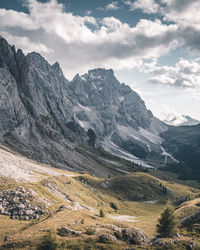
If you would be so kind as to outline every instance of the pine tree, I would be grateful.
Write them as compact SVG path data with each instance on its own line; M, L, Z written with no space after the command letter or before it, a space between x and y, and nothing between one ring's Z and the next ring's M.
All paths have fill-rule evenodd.
M167 203L167 205L164 211L161 215L161 216L158 221L157 228L157 236L161 238L171 238L175 236L177 232L177 222L176 217L174 213L174 209L170 203Z

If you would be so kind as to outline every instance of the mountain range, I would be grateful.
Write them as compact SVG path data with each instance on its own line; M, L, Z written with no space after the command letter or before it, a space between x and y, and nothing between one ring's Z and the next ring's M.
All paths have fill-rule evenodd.
M9 45L4 38L0 36L0 142L9 147L32 159L61 168L79 171L87 171L93 174L105 176L109 171L128 171L127 165L132 161L134 166L163 168L178 169L195 169L196 173L200 172L198 163L200 155L200 125L189 127L174 127L164 123L154 116L151 111L147 109L144 102L137 93L127 85L118 81L114 75L114 71L101 68L89 70L87 74L81 75L77 74L71 81L66 79L58 62L52 65L47 62L40 54L34 52L24 55L21 49L16 50L14 46ZM126 161L126 167L119 165L118 161L121 157ZM109 163L114 167L110 170L102 164L102 160L108 164ZM191 152L194 160L190 162L191 154L184 154L184 150ZM114 163L108 162L110 158L115 159Z

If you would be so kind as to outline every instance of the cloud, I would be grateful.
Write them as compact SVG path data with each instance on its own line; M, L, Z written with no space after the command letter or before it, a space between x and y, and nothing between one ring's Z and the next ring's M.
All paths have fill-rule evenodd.
M154 0L138 0L134 2L130 1L131 0L127 0L123 2L125 3L125 4L129 6L131 11L135 11L133 10L138 9L144 10L142 11L148 14L158 13L156 12L158 12L159 6Z
M198 58L190 60L183 59L181 58L177 64L174 67L170 66L158 66L157 64L157 60L155 60L150 63L148 63L144 64L140 70L146 73L148 73L152 75L149 79L150 82L156 84L168 85L180 88L191 89L189 88L198 90L199 93L200 89L200 59Z
M165 122L175 126L180 125L187 121L187 120L183 114L181 114L174 109L175 108L169 107L168 106L164 104L162 105L161 106L161 110L162 110L159 114L159 118Z
M10 43L14 43L26 51L38 50L44 56L52 63L59 60L66 75L71 77L77 72L83 72L91 68L102 67L118 69L127 68L132 68L142 63L143 58L149 58L158 57L166 53L177 46L181 42L173 35L176 30L176 25L167 25L163 24L158 20L153 21L145 20L140 20L137 25L133 27L113 17L109 17L101 19L97 19L91 16L85 16L81 17L65 11L63 5L54 0L48 2L42 3L35 0L28 0L27 5L30 14L25 14L21 12L12 11L12 20L8 25L7 19L11 12L3 9L4 15L0 15L0 31L5 33L3 33Z
M90 10L88 10L84 13L88 16L92 14L92 11Z
M118 6L118 2L116 1L114 1L108 4L104 7L98 7L97 9L102 11L111 10L117 10L121 8Z
M36 50L52 63L59 61L66 76L71 77L78 72L83 73L91 68L102 67L117 69L130 69L142 65L144 59L150 59L157 58L180 46L185 46L189 49L200 52L200 42L199 42L200 33L197 26L187 27L177 23L165 24L158 19L153 21L142 19L133 27L126 23L122 23L120 20L113 17L108 17L100 19L93 17L88 13L84 16L79 16L66 11L63 5L55 0L41 3L36 0L27 0L26 5L28 9L28 13L0 9L0 32L11 44L13 43L18 47L28 52ZM165 75L162 79L163 84L170 82L171 78ZM116 8L118 2L111 2L106 8ZM153 4L151 12L160 11ZM134 3L139 4L139 0ZM154 81L158 80L154 77ZM171 85L175 84L172 81Z
M187 24L189 24L187 23L200 25L199 22L200 9L199 0L189 0L191 1L185 0L139 0L133 1L129 0L125 0L124 3L128 5L132 11L139 9L148 14L157 14L163 17L165 21L172 21L178 23Z

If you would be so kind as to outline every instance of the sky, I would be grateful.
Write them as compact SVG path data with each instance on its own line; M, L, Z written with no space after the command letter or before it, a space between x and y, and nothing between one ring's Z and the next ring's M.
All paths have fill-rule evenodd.
M151 109L155 116L163 119L172 114L177 116L187 115L200 120L200 114L199 110L200 104L200 0L121 0L117 1L105 0L0 0L0 35L6 38L10 44L15 44L15 48L21 48L25 54L34 51L38 52L52 64L58 60L66 77L70 80L78 73L82 74L93 68L112 68L119 81L130 85L144 100L148 109Z

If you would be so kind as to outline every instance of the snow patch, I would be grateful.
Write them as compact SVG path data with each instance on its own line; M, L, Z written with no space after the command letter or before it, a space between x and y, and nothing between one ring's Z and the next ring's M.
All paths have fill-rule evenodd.
M138 220L137 221L135 216L123 215L118 215L108 214L106 215L109 219L110 218L114 220L116 220L122 222L137 222Z

